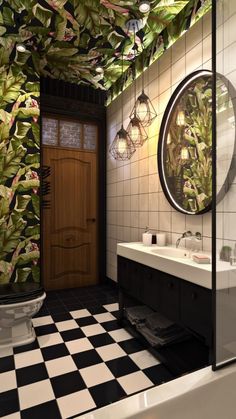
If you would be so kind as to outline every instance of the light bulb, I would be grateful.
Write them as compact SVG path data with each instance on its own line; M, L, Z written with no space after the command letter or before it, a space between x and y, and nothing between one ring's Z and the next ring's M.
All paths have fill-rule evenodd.
M134 143L138 141L139 139L139 135L140 133L137 125L132 125L131 129L129 134L131 138Z
M149 12L150 10L150 2L148 0L144 0L140 2L139 7L139 11L144 14Z
M95 69L98 74L103 74L104 72L104 70L102 66L101 65L97 65Z
M26 48L24 44L22 43L16 45L16 49L17 51L22 53L25 52L26 52Z
M142 122L146 120L148 113L148 104L145 102L140 102L140 103L137 109L137 114L136 114L139 120Z
M120 138L118 141L118 147L117 145L118 151L121 155L122 154L127 151L127 142L124 138Z
M184 160L188 160L189 158L189 154L188 149L187 147L183 147L181 150L181 159Z
M167 139L167 144L171 144L171 138L170 134L168 134Z
M179 111L177 117L176 122L178 126L184 126L185 124L185 115L183 111Z

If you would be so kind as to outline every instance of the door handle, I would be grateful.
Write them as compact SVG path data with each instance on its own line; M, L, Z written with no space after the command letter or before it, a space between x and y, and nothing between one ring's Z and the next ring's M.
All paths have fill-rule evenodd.
M89 222L94 222L92 223L96 222L96 218L87 218L86 221Z

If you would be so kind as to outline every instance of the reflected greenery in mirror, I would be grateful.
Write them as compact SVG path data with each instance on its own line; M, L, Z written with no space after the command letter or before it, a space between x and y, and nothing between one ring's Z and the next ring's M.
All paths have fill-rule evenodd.
M236 147L235 136L236 132L235 127L235 116L236 112L235 109L236 103L235 99L236 95L235 89L230 80L221 75L218 74L216 82L216 109L217 131L217 137L223 139L223 141L217 141L216 179L217 205L224 197L235 178L236 166L235 162L236 152Z
M212 197L212 77L210 71L198 71L187 77L178 87L172 96L165 112L161 126L160 132L158 152L158 160L160 176L163 190L167 198L173 207L179 211L189 214L199 214L208 211L210 208Z

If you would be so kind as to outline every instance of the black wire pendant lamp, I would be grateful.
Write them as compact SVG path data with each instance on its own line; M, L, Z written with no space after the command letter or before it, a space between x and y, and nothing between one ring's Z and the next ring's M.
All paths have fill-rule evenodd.
M127 128L127 131L135 147L136 148L141 147L148 138L147 134L145 130L145 129L135 114L130 120L129 124Z
M150 99L144 91L144 71L142 71L142 92L141 94L137 99L130 115L130 118L134 117L134 116L138 118L141 123L143 127L147 127L151 125L153 121L157 116L157 114L153 105ZM144 61L142 64L142 70L144 70ZM143 56L144 52L142 52Z
M134 109L134 112L130 119L129 126L128 124L127 131L131 139L135 146L135 148L141 147L148 138L147 134L144 127L139 119L136 114L136 109ZM134 100L136 104L136 78L135 63L134 61L133 72L134 96ZM136 34L134 30L134 45L133 50L135 51L135 55L136 57L137 46L135 42L135 36Z
M117 133L110 147L109 148L109 152L113 157L116 160L122 161L129 160L135 152L136 150L135 146L127 131L124 128L123 123L124 119L123 108L123 93L121 93L121 102L122 120L121 127L119 131ZM122 55L122 87L123 85L123 53Z
M124 128L122 123L120 130L117 133L109 149L110 154L112 155L115 160L125 161L126 160L130 160L130 159L136 150L136 149L128 133Z

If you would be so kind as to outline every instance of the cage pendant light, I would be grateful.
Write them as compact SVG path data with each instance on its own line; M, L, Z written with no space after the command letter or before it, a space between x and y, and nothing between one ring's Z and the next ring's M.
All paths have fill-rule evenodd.
M131 119L134 115L138 118L144 128L150 126L157 115L154 107L150 99L144 91L144 71L142 71L142 92L140 96L137 99L130 115ZM142 70L144 70L144 60L142 63ZM143 54L145 52L142 52L142 56Z
M124 128L123 123L124 118L123 109L123 91L121 94L121 102L122 122L121 127L119 131L117 133L111 145L110 144L109 152L115 160L117 160L121 161L130 160L130 159L136 150L135 146L128 133ZM122 89L123 87L123 53L122 55Z
M136 109L134 109L134 112L130 119L129 126L128 124L127 131L130 137L134 144L135 148L141 147L148 138L147 134L144 127L139 119L136 114ZM136 83L135 70L133 79L134 85L134 94L135 104L136 102Z

